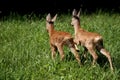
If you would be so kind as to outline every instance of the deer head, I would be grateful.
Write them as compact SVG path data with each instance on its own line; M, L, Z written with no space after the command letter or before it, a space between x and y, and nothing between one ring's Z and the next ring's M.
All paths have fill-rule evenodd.
M57 15L57 13L51 20L51 17L50 12L46 17L46 30L48 31L52 29L54 29L54 23L56 19Z
M80 11L82 10L79 10L78 14L75 8L72 13L72 19L71 24L72 26L77 25L81 24L80 23L80 19L79 17L80 15Z

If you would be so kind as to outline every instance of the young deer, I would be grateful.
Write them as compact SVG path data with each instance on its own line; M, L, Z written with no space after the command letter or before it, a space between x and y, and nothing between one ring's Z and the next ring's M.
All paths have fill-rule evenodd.
M109 60L111 70L113 70L113 69L110 53L104 48L103 43L103 39L101 35L97 33L89 32L81 28L80 24L80 20L79 15L80 17L80 10L77 14L77 11L74 9L72 13L72 19L71 24L74 28L75 34L74 42L75 42L77 46L79 44L84 47L84 54L88 51L89 51L93 58L93 60L92 64L94 65L98 57L98 56L95 51L96 48L98 51L99 51L108 58L108 62Z
M73 39L71 34L67 33L68 32L58 31L54 30L54 21L56 20L57 14L51 19L51 17L50 12L46 17L46 28L48 32L50 39L50 45L52 53L51 57L52 55L52 59L54 59L56 54L57 49L58 50L60 54L61 60L63 60L65 55L64 56L63 46L66 45L70 48L71 51L74 55L79 64L81 64L80 58L78 53L75 48Z

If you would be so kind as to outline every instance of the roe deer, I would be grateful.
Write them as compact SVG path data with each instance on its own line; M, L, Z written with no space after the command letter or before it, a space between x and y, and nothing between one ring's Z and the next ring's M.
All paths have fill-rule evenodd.
M70 48L71 51L74 55L79 64L81 64L80 58L78 52L76 51L74 43L73 38L71 34L67 32L59 31L54 30L54 21L56 20L57 14L51 19L51 17L50 12L46 17L46 28L50 38L50 46L52 54L51 55L53 60L55 57L57 49L60 55L60 59L63 60L65 55L64 56L63 46L66 45Z
M108 58L108 62L109 60L111 70L113 70L113 67L111 57L109 52L104 48L103 43L103 39L101 35L97 33L89 32L81 28L80 21L80 17L79 19L80 14L80 10L77 14L77 11L74 9L72 13L72 16L71 25L74 27L75 35L74 41L77 46L78 44L84 47L84 55L88 50L89 52L92 56L93 57L93 61L92 64L94 65L98 57L98 56L95 51L95 49L96 49Z

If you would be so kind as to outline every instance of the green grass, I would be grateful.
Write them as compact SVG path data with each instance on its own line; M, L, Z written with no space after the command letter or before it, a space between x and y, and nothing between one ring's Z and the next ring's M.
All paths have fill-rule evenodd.
M97 67L92 67L91 64L92 59L89 53L88 54L88 58L85 63L81 68L78 64L73 55L67 47L64 47L64 51L66 56L64 61L63 62L59 61L60 57L58 53L55 61L52 61L51 57L51 53L49 43L49 38L48 34L46 30L45 17L47 15L40 15L40 19L36 16L30 17L32 18L26 18L29 16L27 15L22 16L18 15L12 15L3 18L0 22L0 80L119 80L120 78L120 14L97 13L94 13L90 15L82 14L80 18L81 18L81 27L89 31L94 32L100 33L103 37L104 39L104 43L105 47L111 54L115 71L113 74L110 70L108 62L102 63L105 57L102 57L101 61L102 65L101 67L98 63L98 65L95 66ZM58 30L70 32L73 36L74 32L73 28L70 24L71 18L71 14L63 14L59 15L59 13L56 21L55 24L55 29ZM83 47L79 46L80 50L79 54L81 55L83 51Z

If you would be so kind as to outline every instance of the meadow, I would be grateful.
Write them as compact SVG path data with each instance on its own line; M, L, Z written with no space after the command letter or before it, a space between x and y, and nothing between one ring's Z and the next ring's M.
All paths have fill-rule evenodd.
M49 43L49 38L48 34L46 30L46 16L47 14L37 16L35 15L30 16L26 14L21 16L17 14L11 14L2 18L1 17L0 24L0 80L119 80L120 78L120 14L116 13L111 14L113 13L97 12L99 13L87 14L81 14L80 18L81 20L81 27L88 31L95 32L96 32L102 35L104 40L104 44L105 48L109 51L112 57L112 61L114 66L114 72L111 72L108 61L106 61L106 58L98 52L97 52L100 57L98 60L98 64L97 65L93 67L91 64L92 60L91 56L88 51L87 56L89 57L85 60L82 56L83 51L83 47L79 46L80 52L79 53L84 64L83 66L79 66L76 60L73 55L67 47L64 47L65 56L65 60L61 62L60 59L59 53L55 53L57 54L55 61L53 61L51 57L51 53ZM55 23L55 29L57 30L69 32L74 36L74 30L72 26L70 25L71 19L71 13L67 13L69 14L59 14Z

